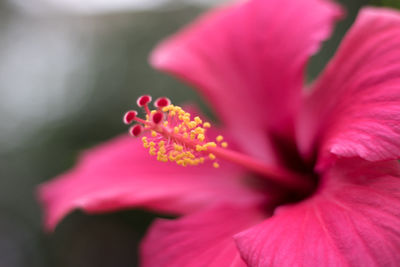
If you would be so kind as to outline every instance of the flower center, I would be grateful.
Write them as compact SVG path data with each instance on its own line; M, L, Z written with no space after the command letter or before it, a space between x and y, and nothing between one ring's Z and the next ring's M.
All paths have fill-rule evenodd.
M129 131L132 136L137 137L146 131L148 134L142 137L143 147L149 150L149 154L157 157L157 160L164 162L174 162L179 165L184 167L192 165L198 165L209 161L217 169L220 165L219 159L227 160L244 167L250 170L261 174L266 178L289 188L308 191L313 185L308 179L295 173L272 166L269 166L263 162L244 154L228 149L228 144L221 135L217 136L214 140L210 140L207 136L207 131L211 126L210 122L204 122L200 117L196 116L192 119L192 115L178 106L172 105L170 100L165 97L159 98L154 102L155 110L150 110L148 106L152 99L150 95L145 95L138 98L137 103L139 107L143 108L146 114L146 119L139 118L136 111L132 110L125 113L123 120L125 124L130 124L134 121L138 123L131 127Z

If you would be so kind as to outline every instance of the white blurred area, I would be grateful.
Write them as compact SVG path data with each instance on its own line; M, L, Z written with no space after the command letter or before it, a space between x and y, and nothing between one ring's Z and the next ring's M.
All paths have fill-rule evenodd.
M85 82L91 82L86 77L90 61L94 56L92 52L96 34L99 34L99 27L90 21L83 31L73 23L83 18L110 13L115 14L119 12L123 13L147 10L178 7L183 4L204 5L216 4L223 1L196 0L28 0L9 0L7 10L11 10L10 14L0 14L0 153L18 147L24 146L27 140L30 141L40 127L58 122L70 112L77 112L83 109L85 104L89 101L92 93Z
M146 10L160 8L176 7L183 4L207 6L218 4L228 0L8 0L12 3L24 9L25 11L39 13L57 10L58 11L85 14L95 14L133 10Z

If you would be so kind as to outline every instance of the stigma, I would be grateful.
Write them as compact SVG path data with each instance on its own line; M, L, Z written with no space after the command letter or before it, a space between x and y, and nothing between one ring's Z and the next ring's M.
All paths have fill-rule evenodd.
M149 105L153 99L148 94L137 98L137 105L145 111L145 119L139 118L137 111L133 110L127 111L122 119L125 124L129 124L136 122L129 130L130 135L134 137L141 137L144 148L148 149L150 155L155 156L159 162L174 162L181 166L195 166L207 162L211 162L213 167L216 168L220 167L217 157L213 151L219 148L226 148L228 144L221 135L217 136L214 140L210 140L207 136L207 131L211 126L210 122L204 121L199 116L194 116L180 107L172 104L168 98L162 97L154 101L154 109L150 110Z

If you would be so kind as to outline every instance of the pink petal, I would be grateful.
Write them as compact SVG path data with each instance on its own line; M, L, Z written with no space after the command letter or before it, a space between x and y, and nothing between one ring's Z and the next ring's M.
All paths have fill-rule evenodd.
M212 203L222 201L226 202L243 203L250 202L259 197L256 193L245 187L239 177L243 175L242 170L222 161L221 167L216 169L206 163L196 167L192 166L184 168L173 163L160 163L143 148L140 140L125 136L110 141L85 153L75 168L54 180L39 186L39 197L44 207L46 229L52 229L68 213L74 209L79 208L89 212L97 212L110 211L130 207L143 207L159 211L174 213L185 213L194 211Z
M341 156L350 157L358 156L371 161L394 159L400 158L400 23L400 12L388 9L372 8L366 8L361 11L357 20L343 41L337 53L315 85L314 92L308 100L299 123L300 131L299 137L301 146L304 153L309 153L315 144L320 144L320 164L326 164L328 152Z
M400 186L399 166L397 162L387 162L376 164L367 163L360 160L344 160L324 177L326 183L314 197L299 204L278 209L272 217L261 224L239 234L235 237L241 254L249 266L277 266L281 267L304 266L310 267L331 266L398 266L400 259Z
M252 0L239 3L210 12L156 48L150 59L152 66L171 73L199 88L235 135L245 151L266 160L274 161L266 130L292 137L292 118L298 107L303 83L305 66L308 58L318 50L321 42L330 35L334 23L341 15L341 9L331 2L323 0Z
M190 267L199 266L219 267L224 266L239 267L245 267L246 265L241 258L233 239L233 235L261 221L267 216L258 208L254 206L244 206L242 207L225 205L212 208L195 214L189 215L177 220L158 220L152 226L142 244L141 257L142 267L150 267L157 266L170 267L181 266Z

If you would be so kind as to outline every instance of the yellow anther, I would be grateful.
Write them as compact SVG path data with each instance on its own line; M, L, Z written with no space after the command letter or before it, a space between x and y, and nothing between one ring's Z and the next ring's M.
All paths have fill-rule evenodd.
M226 142L222 142L221 145L223 148L227 148L228 147L228 143Z
M179 128L178 127L174 127L174 133L177 134L179 133Z
M185 155L184 153L181 153L177 155L176 158L178 160L183 159Z
M174 144L174 147L175 151L181 152L183 150L183 146L176 144Z
M210 128L211 126L212 125L208 122L204 122L203 125L204 128Z
M204 141L205 140L205 136L203 134L199 134L197 137L198 140L200 141Z
M156 137L157 136L157 132L153 131L151 131L151 135L152 137Z
M196 134L193 132L190 133L190 137L193 141L196 137Z
M205 144L205 147L216 147L216 143L214 142L209 142Z
M204 148L200 145L196 145L196 150L197 152L201 152L203 149Z
M197 125L198 124L194 121L191 121L187 123L187 126L190 128L188 129L192 129L196 127Z
M208 155L210 160L215 160L216 158L217 157L213 154L211 153Z
M165 127L168 126L168 121L165 121L163 124Z
M189 137L187 132L186 131L183 135L184 138L188 138Z
M147 148L145 149L149 148L149 143L148 145L147 137L143 137L142 140L144 148Z
M176 113L175 111L170 111L170 114L169 115L173 117L174 115L175 117Z
M214 168L219 168L219 164L216 162L214 162L213 165Z
M186 153L187 157L189 157L191 159L195 159L195 157L190 151Z
M198 127L193 131L197 134L204 134L205 132L204 128Z
M156 144L152 141L149 143L150 147L154 147L155 145Z
M220 142L224 139L222 135L218 135L216 138L217 142Z
M196 116L194 119L194 120L197 124L201 124L202 123L202 119L201 121L200 117Z

